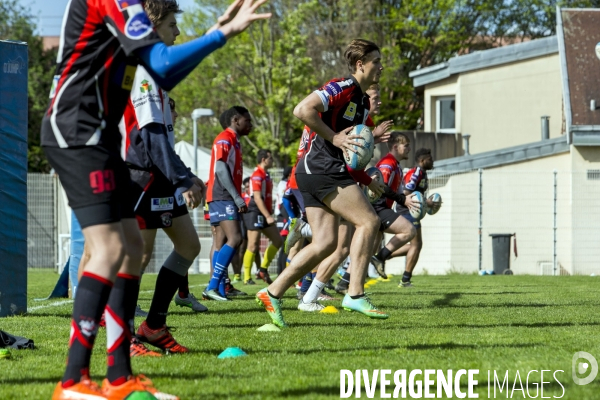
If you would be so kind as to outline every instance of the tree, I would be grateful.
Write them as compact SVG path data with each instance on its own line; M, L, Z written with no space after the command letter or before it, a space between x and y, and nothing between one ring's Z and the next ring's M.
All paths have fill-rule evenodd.
M272 151L278 165L288 165L293 162L302 128L301 123L292 116L293 107L316 85L306 47L308 31L302 31L302 21L312 13L317 1L303 2L296 0L278 0L269 3L269 10L274 16L269 20L255 25L208 58L172 93L182 114L188 116L195 107L209 107L219 114L233 105L241 105L251 110L255 127L247 139L244 154L246 162L254 165L256 151L260 148L266 148ZM182 24L184 41L199 35L208 28L229 2L220 0L214 0L195 12L185 16ZM204 122L200 143L209 147L220 126ZM181 127L189 130L189 122L185 122Z
M48 106L48 98L55 69L57 49L44 50L42 38L35 34L36 24L30 10L20 5L17 0L3 0L0 4L0 20L4 22L0 26L0 38L27 42L29 63L28 68L28 171L33 172L48 172L50 167L40 145L40 132L43 115Z

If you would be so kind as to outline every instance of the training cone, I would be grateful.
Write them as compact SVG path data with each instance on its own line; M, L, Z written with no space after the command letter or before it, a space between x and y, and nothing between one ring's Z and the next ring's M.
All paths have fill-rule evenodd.
M320 311L320 313L331 314L339 313L339 311L336 307L332 306L326 306L325 308Z
M266 332L279 332L280 330L280 328L273 324L265 324L257 329L257 331Z
M241 348L237 347L229 347L224 350L218 357L219 359L230 358L245 356L248 355Z

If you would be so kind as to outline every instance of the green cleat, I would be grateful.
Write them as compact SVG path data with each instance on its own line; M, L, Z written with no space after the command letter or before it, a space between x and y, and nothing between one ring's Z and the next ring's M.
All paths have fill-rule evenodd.
M281 328L285 328L288 326L283 319L281 308L283 301L279 299L270 296L266 287L256 294L256 300L257 304L264 306L267 312L271 318L274 324Z
M192 293L188 293L188 298L181 298L178 292L174 299L175 304L181 307L186 307L190 308L196 312L204 312L208 311L208 308L201 304L195 297Z
M346 311L355 311L366 315L371 318L383 319L387 319L389 316L381 311L380 311L371 303L369 298L365 295L357 299L352 299L347 293L343 299L342 306Z

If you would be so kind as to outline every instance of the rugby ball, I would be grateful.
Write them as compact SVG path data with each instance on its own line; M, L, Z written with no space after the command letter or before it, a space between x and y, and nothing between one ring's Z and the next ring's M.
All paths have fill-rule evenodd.
M439 206L427 207L427 214L432 215L436 214L439 210L441 207L442 199L440 194L436 193L435 193L430 196L429 197L428 199L435 203L439 203Z
M353 127L353 129L348 132L348 135L356 135L361 137L352 140L360 144L364 147L354 145L353 148L357 153L348 150L345 152L344 157L346 164L353 169L364 169L368 164L373 156L374 146L374 138L370 129L365 125L360 124Z
M378 168L374 167L371 167L365 171L372 179L383 184L384 181L383 176L381 172ZM368 186L364 186L364 192L368 199L370 203L373 203L380 199L380 196L376 196L369 188Z
M426 204L423 196L420 192L416 191L412 193L420 205L420 206L417 210L411 209L409 209L410 215L417 221L422 219L426 214Z

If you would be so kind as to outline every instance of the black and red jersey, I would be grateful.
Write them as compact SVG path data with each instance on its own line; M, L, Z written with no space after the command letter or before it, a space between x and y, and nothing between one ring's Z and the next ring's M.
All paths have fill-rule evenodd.
M384 182L392 191L397 192L401 189L401 185L403 176L402 170L399 163L392 154L389 153L381 159L376 165L382 174ZM384 204L386 208L392 208L394 200L387 198L382 198L377 202L379 206Z
M403 188L411 192L418 191L424 195L426 190L428 189L428 179L427 174L425 170L417 166L409 170L404 177L403 182Z
M254 194L259 191L269 213L272 214L273 210L273 204L272 195L273 183L268 172L259 166L257 166L250 178L249 188L250 188L251 199L248 205L249 210L253 211L260 212L254 198Z
M122 141L118 126L128 100L139 60L133 55L134 51L160 41L139 0L70 0L63 21L55 75L50 96L50 104L42 123L41 135L42 145L63 148L87 145L99 145L112 149L118 149Z
M351 75L349 78L333 79L315 92L323 102L324 110L320 115L323 122L335 132L339 132L349 127L366 123L370 105L368 96L363 92L355 78ZM327 174L344 172L346 167L342 150L312 131L302 159L297 166L296 173L313 174Z
M312 132L308 126L305 126L299 143L299 147L297 151L296 159L296 163L292 169L289 180L288 186L294 189L298 189L295 174L296 176L296 169L298 164L306 152L309 147L309 142Z

